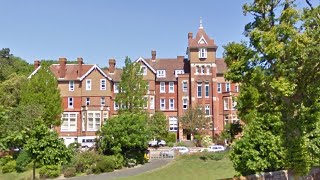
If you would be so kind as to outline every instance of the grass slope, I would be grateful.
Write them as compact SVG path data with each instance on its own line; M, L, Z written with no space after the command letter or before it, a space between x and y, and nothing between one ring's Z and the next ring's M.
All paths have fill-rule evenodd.
M218 179L229 178L233 177L236 173L232 166L232 163L226 155L222 160L217 161L213 160L209 160L205 161L199 158L204 154L195 154L193 155L188 155L182 156L172 162L168 165L164 167L154 171L142 174L135 176L124 178L121 179L123 180L170 180L174 179L175 180L206 180L210 179L211 180Z

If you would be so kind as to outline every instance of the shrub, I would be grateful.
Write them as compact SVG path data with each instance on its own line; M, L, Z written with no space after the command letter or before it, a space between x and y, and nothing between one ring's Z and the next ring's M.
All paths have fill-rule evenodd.
M203 147L207 147L212 144L212 140L213 141L211 137L209 136L204 136L201 141L201 143Z
M88 168L90 169L86 169L85 172L87 175L93 174L92 168Z
M113 157L109 156L106 156L104 157L100 160L97 162L95 170L102 173L105 172L112 172L115 168L115 162Z
M171 142L170 142L168 143L167 144L168 147L173 147L175 145Z
M13 160L13 157L9 155L8 155L6 156L5 156L1 158L0 159L0 166L4 166L6 164L10 161Z
M120 154L116 154L118 155L113 155L109 157L113 158L114 164L114 168L117 169L121 169L123 167L124 163L124 159L122 155Z
M185 146L187 145L183 142L179 142L175 145L178 146Z
M7 173L14 172L16 167L16 161L12 160L8 162L2 167L2 173Z
M56 165L47 165L43 167L42 167L39 172L39 173L41 179L51 178L55 178L60 176L60 166Z
M87 152L78 153L75 158L74 161L74 165L76 169L77 172L85 172L87 168L88 169L91 168L92 165L96 163L99 159L102 159L103 155L99 155L98 153L91 151L85 151Z
M167 144L171 142L171 143L175 143L176 141L176 137L177 137L176 133L172 132L169 132L166 138L165 139L167 143Z
M208 156L209 159L217 161L222 160L224 157L225 153L217 152L215 153L210 153Z
M70 167L64 170L64 177L66 177L67 178L76 176L76 168L74 167Z
M27 170L28 169L28 165L32 160L30 156L27 151L23 150L19 153L19 154L16 160L16 168L17 172L22 172Z

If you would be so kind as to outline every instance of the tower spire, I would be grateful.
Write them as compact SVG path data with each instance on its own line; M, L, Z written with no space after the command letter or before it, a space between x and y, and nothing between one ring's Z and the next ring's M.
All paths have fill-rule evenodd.
M202 18L201 16L200 18L200 22L199 29L203 29Z

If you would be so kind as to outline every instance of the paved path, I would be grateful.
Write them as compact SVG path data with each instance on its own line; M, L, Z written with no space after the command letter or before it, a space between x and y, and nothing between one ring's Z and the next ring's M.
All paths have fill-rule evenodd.
M151 162L144 164L146 165L141 165L137 167L131 168L126 168L119 170L114 171L114 172L99 174L100 175L95 175L81 176L72 178L68 178L68 179L73 180L104 180L115 179L123 177L131 176L136 175L153 170L161 167L169 163L172 160L152 160Z

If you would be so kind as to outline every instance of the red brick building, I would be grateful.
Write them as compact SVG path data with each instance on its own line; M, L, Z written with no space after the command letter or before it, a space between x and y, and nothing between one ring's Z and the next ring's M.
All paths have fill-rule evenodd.
M233 96L237 96L239 90L239 86L225 80L224 75L227 69L226 65L222 58L216 58L216 51L218 47L212 38L208 37L201 24L194 38L192 33L188 33L188 45L186 53L187 57L181 56L170 59L164 59L156 57L156 51L151 51L151 58L140 58L135 61L141 64L143 71L144 78L148 83L148 91L145 97L148 103L145 108L152 114L156 111L163 111L167 116L169 127L168 131L177 132L177 138L181 140L190 140L193 138L188 134L184 134L179 123L179 117L183 116L186 110L197 105L201 106L206 114L211 120L209 134L213 136L221 133L226 123L238 121ZM118 92L118 83L120 82L122 70L116 68L116 62L113 58L109 60L109 67L106 71L96 65L84 64L82 58L78 58L78 64L68 64L66 58L59 58L59 64L52 64L51 69L58 81L59 87L63 101L64 112L62 118L62 125L56 129L67 144L75 141L85 144L95 138L95 133L103 124L107 119L116 114L120 106L114 102L115 97ZM39 61L35 61L35 70L33 74L41 67Z

